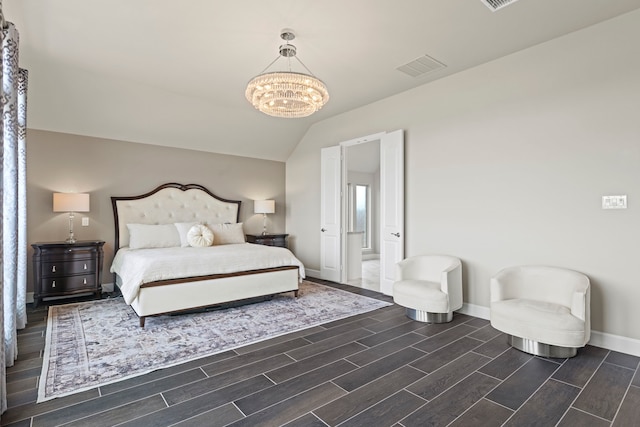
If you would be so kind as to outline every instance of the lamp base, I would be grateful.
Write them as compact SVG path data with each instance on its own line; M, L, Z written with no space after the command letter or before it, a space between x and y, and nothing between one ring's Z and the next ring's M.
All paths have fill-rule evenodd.
M73 244L77 242L76 241L74 234L73 227L74 216L75 216L73 212L69 212L69 235L65 242L69 244Z
M263 228L262 235L268 235L266 224L267 217L266 213L263 213Z

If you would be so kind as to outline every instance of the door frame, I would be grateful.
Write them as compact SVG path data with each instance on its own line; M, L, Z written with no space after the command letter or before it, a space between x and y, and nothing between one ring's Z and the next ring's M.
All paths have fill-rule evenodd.
M336 147L340 147L340 175L339 179L340 183L340 232L339 255L338 255L340 267L340 283L347 283L347 277L346 260L347 254L346 248L347 242L347 238L346 227L348 216L346 199L347 195L347 185L346 181L347 165L347 152L346 148L357 145L370 142L380 141L382 150L384 137L397 132L404 132L401 130L390 132L381 132L341 142ZM399 242L400 257L404 257L404 222L401 218L401 225L402 229L398 230L402 236ZM381 292L391 295L392 291L386 285L383 290L383 270L381 267L381 275L380 280L381 288ZM398 177L404 184L404 150L402 147L401 154L402 167L400 169L402 176ZM381 220L379 234L382 240L382 227L384 226ZM382 165L383 160L381 157L381 182L383 178ZM402 213L404 210L404 197L402 197ZM384 200L380 200L382 211ZM326 256L322 252L321 257ZM321 186L325 184L321 182ZM381 245L385 243L381 241ZM381 263L385 261L381 259Z

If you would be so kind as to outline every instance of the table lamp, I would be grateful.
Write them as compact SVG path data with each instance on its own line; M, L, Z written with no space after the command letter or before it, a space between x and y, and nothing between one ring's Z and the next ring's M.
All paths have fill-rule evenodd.
M53 212L69 212L69 237L64 241L67 243L75 243L76 241L73 230L73 221L75 212L89 212L90 204L89 193L53 193Z
M254 200L254 213L259 214L259 213L263 214L263 230L262 235L266 235L268 234L266 226L266 214L270 214L275 213L275 200Z

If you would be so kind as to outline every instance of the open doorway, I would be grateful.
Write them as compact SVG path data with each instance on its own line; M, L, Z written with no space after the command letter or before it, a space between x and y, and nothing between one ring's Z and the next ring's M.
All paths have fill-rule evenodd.
M404 138L402 129L390 132L384 132L344 142L337 146L321 148L321 182L320 203L321 211L320 238L321 252L320 267L321 279L347 284L347 271L361 271L361 267L363 251L362 244L371 239L371 254L364 254L374 256L379 252L379 291L387 295L392 295L395 278L395 264L404 258ZM375 211L380 213L369 219L370 231L367 238L355 234L359 232L355 229L351 236L347 233L348 226L347 203L347 173L348 157L363 158L359 155L350 155L349 146L366 145L376 142L379 154L379 178L374 180L378 185L378 190L368 189L370 207L367 214L372 216ZM377 191L379 203L371 203ZM354 223L357 223L357 212L354 212ZM353 185L354 190L357 194L358 185ZM375 250L376 241L380 251ZM358 203L354 198L353 205Z
M347 146L345 155L346 161L347 249L346 255L347 275L347 284L373 290L380 291L380 237L379 232L380 218L380 140L375 140L370 142Z

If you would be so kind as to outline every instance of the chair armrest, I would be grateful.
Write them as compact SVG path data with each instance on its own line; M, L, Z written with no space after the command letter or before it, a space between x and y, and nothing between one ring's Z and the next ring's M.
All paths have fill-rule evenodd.
M504 291L505 291L504 287L504 283L498 279L498 278L494 277L490 279L490 302L494 302L501 301L506 299Z
M449 295L449 305L452 310L456 310L462 307L463 303L462 286L462 269L460 263L453 265L446 270L442 272L441 281L441 290L445 293Z
M452 265L447 269L442 272L441 277L441 290L449 295L450 292L450 288L454 287L458 282L461 282L461 273L459 265Z
M395 280L398 281L406 280L407 278L407 270L406 263L407 265L406 259L396 263L395 268Z
M572 298L571 313L572 315L584 321L586 319L587 301L587 291L583 290L575 290Z

